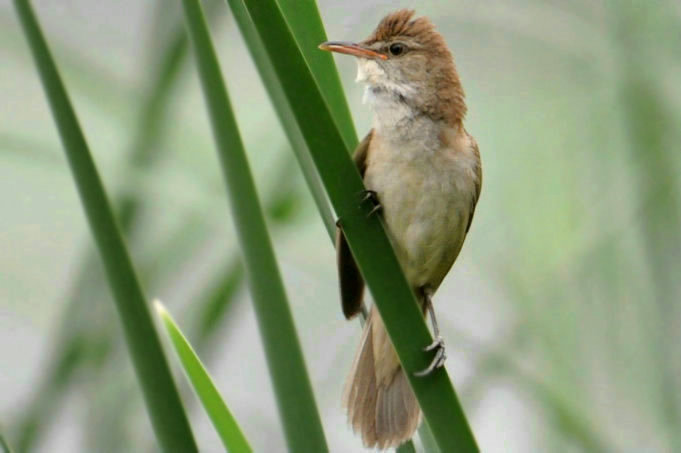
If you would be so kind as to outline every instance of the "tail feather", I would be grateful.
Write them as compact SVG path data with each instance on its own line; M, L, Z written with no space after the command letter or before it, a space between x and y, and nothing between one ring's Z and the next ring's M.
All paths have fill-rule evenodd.
M347 409L348 419L355 432L359 432L365 446L383 449L398 446L411 438L420 421L420 408L385 331L382 321L374 306L371 311L363 332L361 341L345 386L343 404Z
M383 389L379 389L376 408L376 432L386 433L383 444L379 444L380 449L396 446L411 438L420 421L420 409L414 394L410 387L405 374L400 367L389 387Z

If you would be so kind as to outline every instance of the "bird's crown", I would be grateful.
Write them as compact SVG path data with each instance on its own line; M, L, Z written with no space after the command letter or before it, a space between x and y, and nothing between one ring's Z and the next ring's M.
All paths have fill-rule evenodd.
M435 41L439 36L433 24L428 18L424 17L413 18L415 11L408 9L402 9L389 14L382 19L374 31L364 42L370 44L377 42L387 42L399 37L407 37L412 38L424 45Z

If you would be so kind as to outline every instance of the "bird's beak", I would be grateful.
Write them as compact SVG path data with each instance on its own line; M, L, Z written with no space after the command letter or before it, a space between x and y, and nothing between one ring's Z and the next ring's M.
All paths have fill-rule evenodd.
M362 46L359 44L347 42L341 42L329 41L321 44L317 47L322 50L341 53L363 58L374 59L380 59L384 60L388 59L387 55L380 53Z

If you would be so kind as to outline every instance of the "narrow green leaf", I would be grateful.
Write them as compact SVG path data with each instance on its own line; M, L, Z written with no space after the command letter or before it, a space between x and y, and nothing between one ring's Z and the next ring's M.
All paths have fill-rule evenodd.
M150 417L159 442L165 451L197 451L190 427L152 321L150 313L113 215L105 192L81 129L35 16L27 0L15 0L14 4L30 47L56 123L90 227L98 247L114 297L124 330L126 340L145 399Z
M197 347L200 352L202 345L209 341L217 331L218 327L223 320L229 306L236 292L242 283L244 275L244 269L241 260L233 258L228 260L225 264L219 267L219 271L213 276L213 280L202 292L197 299L200 301L197 311L197 319L190 333L194 332L199 336L195 337L195 344L199 343Z
M115 123L119 122L129 112L125 107L128 102L140 93L128 82L103 65L95 64L83 52L77 51L73 43L64 36L63 40L56 36L52 36L50 40L50 46L60 57L60 65L63 74L68 74L68 78L72 81L73 92L92 101L89 105L100 113L107 116L109 120ZM15 32L16 22L9 14L3 14L10 9L3 8L0 12L0 51L3 55L3 60L9 69L13 57L24 51L20 44L22 39L19 34Z
M212 379L189 343L172 317L160 301L155 301L155 308L161 318L187 376L227 450L233 453L242 452L251 452L252 450L235 419L221 396Z
M320 420L287 299L249 167L213 46L205 22L201 7L197 0L183 0L187 28L192 42L201 83L231 203L233 217L242 251L256 314L289 450L304 452L325 452L327 448Z
M88 344L81 334L68 334L63 326L57 337L58 347L54 350L59 358L49 361L43 380L38 384L38 388L33 397L25 406L16 430L17 433L14 444L19 451L32 451L40 436L62 397L67 391L68 383L74 374L77 364L87 357Z
M271 100L274 108L297 159L304 177L323 222L329 236L333 240L335 233L335 220L328 203L327 197L309 153L307 146L293 115L291 108L263 45L243 3L243 0L227 0L245 42Z
M354 124L339 76L331 52L319 52L317 45L328 40L326 34L317 5L315 0L277 0L282 12L307 63L314 78L318 85L345 143L348 150L353 151L358 142Z
M328 204L327 197L311 158L309 151L280 82L255 27L250 18L242 0L227 0L274 107L288 137L331 241L335 243L336 224ZM317 45L326 40L326 34L315 1L292 2L287 0L279 0L300 49L303 54L318 85L323 88L322 92L346 145L349 152L355 148L357 141L354 125L333 59L328 52L318 52ZM363 326L364 311L359 319Z
M434 438L432 432L429 427L427 422L425 420L419 428L418 434L425 453L440 453L440 450L435 439Z
M2 451L2 453L12 453L12 451L9 445L5 439L1 431L0 433L0 448Z
M92 273L99 259L95 250L89 246L80 259L75 278L60 302L68 304L57 331L54 347L48 356L47 370L28 404L25 414L19 422L17 447L21 451L29 451L40 439L48 424L54 419L53 414L75 373L91 355L73 353L75 347L88 340L88 327L99 314L90 311L90 304L97 296L103 283L99 273ZM146 171L160 158L158 143L170 112L170 100L177 87L181 70L185 65L187 53L187 38L182 22L176 20L176 30L164 43L164 47L160 50L152 43L153 53L158 54L158 60L148 65L154 68L150 73L149 88L143 97L138 120L134 129L126 160L129 165L138 167L138 171ZM113 200L122 235L133 242L135 227L143 206L139 190L131 189ZM111 332L106 331L94 338L94 342L111 343L111 338L102 338ZM211 0L208 8L214 8L221 3L217 0ZM105 363L107 356L97 355L98 363ZM25 146L23 141L13 140L8 143ZM0 135L0 146L4 139Z
M655 335L650 335L651 355L657 363L655 370L659 398L657 403L667 429L671 451L681 451L681 400L669 396L677 393L680 382L678 373L679 367L677 344L668 340L678 333L677 308L681 287L675 273L669 270L678 266L678 257L681 253L681 192L678 188L678 174L676 153L670 152L670 146L676 146L681 138L679 118L661 85L659 74L645 68L657 62L650 49L651 35L658 25L649 18L675 15L671 3L655 2L646 11L646 19L642 19L641 10L643 3L611 2L609 17L613 25L615 55L619 61L619 90L621 119L629 140L629 151L634 180L637 184L638 204L647 209L639 226L645 264L650 273L653 291L652 298L655 304L658 330Z
M192 311L197 315L190 331L190 337L200 353L209 344L223 321L234 298L244 279L244 266L239 256L230 256L216 271L208 284L196 298L198 307ZM299 211L295 209L288 209L282 210L281 205L288 206L295 205L299 198L293 181L290 177L294 163L289 158L282 162L273 179L275 183L268 188L266 196L263 197L265 201L264 210L270 224L275 227L283 226L292 221Z
M416 453L415 447L411 441L409 441L405 443L396 448L396 453Z
M444 368L428 378L416 378L412 373L425 367L430 357L422 352L422 347L433 341L423 318L386 235L381 221L378 217L368 218L368 206L360 207L358 194L364 189L358 172L347 153L347 149L315 81L275 0L243 0L273 65L332 204L340 219L351 249L373 295L394 346L440 448L444 451L477 452L478 448L455 392Z

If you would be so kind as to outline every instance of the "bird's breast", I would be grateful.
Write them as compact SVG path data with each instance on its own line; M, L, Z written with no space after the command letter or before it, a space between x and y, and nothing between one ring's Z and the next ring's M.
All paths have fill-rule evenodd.
M436 289L453 263L461 248L470 214L471 202L475 192L475 186L473 166L477 164L471 156L447 147L428 148L418 141L405 142L397 144L383 139L374 136L368 156L365 180L367 188L376 191L383 209L383 213L393 244L410 283L416 288L427 284Z

